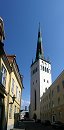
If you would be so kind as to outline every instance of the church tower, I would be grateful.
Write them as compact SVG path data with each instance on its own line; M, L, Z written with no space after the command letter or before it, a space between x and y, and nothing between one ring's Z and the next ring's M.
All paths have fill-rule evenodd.
M40 119L40 102L41 98L45 92L49 87L50 86L52 81L51 80L51 65L49 61L45 60L44 55L43 49L42 46L42 38L40 24L39 25L38 33L37 46L36 53L36 57L34 63L32 60L31 69L31 82L30 86L31 85L30 104L30 116L31 118L36 117L34 118Z

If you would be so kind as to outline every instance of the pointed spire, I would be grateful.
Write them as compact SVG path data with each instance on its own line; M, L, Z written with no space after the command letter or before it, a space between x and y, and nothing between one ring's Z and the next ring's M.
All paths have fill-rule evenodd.
M40 22L39 23L38 34L38 38L41 37L41 33Z
M44 59L43 51L42 44L42 40L41 31L40 24L39 22L38 34L38 36L37 46L36 55L36 60L40 59Z

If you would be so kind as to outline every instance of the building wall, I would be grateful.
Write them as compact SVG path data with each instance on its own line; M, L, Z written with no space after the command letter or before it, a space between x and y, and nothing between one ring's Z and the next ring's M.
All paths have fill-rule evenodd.
M51 97L50 92L50 86L43 95L41 99L41 105L40 103L41 110L40 108L41 112L40 114L41 120L41 121L45 120L48 119L46 120L51 120L51 116L50 118L51 112L50 114L51 110L50 107L51 109L51 99L50 95Z
M8 103L8 91L9 85L10 75L10 71L7 66L10 64L7 65L7 61L5 59L5 63L3 59L3 58L7 58L5 56L2 58L0 58L0 83L1 81L3 91L1 93L3 98L2 111L2 129L5 130L7 125L7 116L8 106L7 101ZM4 79L2 75L3 75L4 72L2 70L2 66L5 68L6 72L6 77L5 75L6 79ZM7 82L2 82L5 81ZM6 91L6 95L5 93Z
M21 100L22 88L22 83L20 80L21 84L19 82L20 79L17 79L17 75L16 75L18 72L18 70L16 74L14 70L15 69L11 69L10 64L7 63L9 62L8 59L7 60L5 55L3 60L3 58L0 59L0 82L2 83L7 94L6 96L3 92L4 101L3 108L4 113L3 118L3 130L4 130L6 126L7 128L7 130L13 129L14 125L14 113L19 113L20 111ZM6 81L4 85L2 78L3 77L2 73L3 75L2 70L2 65L3 65L6 71ZM14 79L14 86L12 90L12 87L12 79ZM15 95L16 99L15 97L15 100L13 104L12 97Z
M49 120L53 122L53 121L58 120L62 121L63 123L64 121L64 71L63 71L52 84L49 89L45 92L41 99L41 120L49 119Z
M21 103L21 86L19 84L15 74L14 71L11 73L11 82L10 82L10 94L9 94L9 103L11 103L12 102L12 98L14 94L16 98L15 98L14 104L9 104L9 110L8 110L8 130L11 128L13 128L14 127L14 113L19 113L20 112L20 103ZM14 88L12 92L12 79L14 79ZM11 105L12 105L12 110L10 114L10 107L11 107ZM20 96L19 96L19 91L20 91ZM16 89L18 89L16 90ZM11 115L10 115L11 114Z

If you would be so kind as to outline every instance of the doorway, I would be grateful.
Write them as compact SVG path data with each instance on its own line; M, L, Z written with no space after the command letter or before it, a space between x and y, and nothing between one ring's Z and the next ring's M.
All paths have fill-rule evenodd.
M56 120L56 115L52 115L52 122L55 122Z

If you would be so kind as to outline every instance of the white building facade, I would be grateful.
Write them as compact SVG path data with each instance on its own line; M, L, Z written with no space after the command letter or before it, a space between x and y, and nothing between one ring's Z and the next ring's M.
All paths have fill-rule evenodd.
M40 100L43 95L43 94L50 86L52 82L51 77L51 66L50 62L45 60L44 57L42 45L42 40L40 26L39 27L38 33L37 48L36 53L36 57L34 62L32 62L31 67L31 88L30 103L30 117L33 118L35 117L33 116L37 116L34 118L40 119Z

